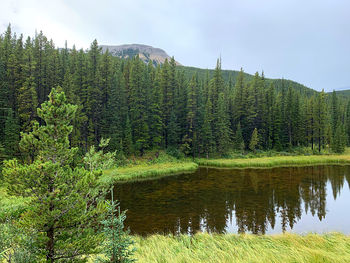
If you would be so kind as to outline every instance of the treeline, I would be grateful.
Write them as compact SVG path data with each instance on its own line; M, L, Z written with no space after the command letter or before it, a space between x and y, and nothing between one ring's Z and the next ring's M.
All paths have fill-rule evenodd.
M95 39L88 51L67 48L59 49L40 32L33 38L13 35L10 26L0 38L0 150L2 157L13 157L19 155L18 145L21 131L28 132L34 120L39 120L36 114L36 108L45 101L52 87L61 86L71 104L79 105L73 125L74 129L70 137L71 145L85 152L93 145L97 145L102 138L111 138L109 148L127 156L133 154L143 154L146 150L168 149L196 157L222 155L234 150L238 151L262 149L275 149L280 151L300 146L311 147L318 151L330 147L336 152L342 152L350 137L350 103L339 99L334 92L330 97L323 92L313 94L305 93L282 80L277 86L272 82L265 79L264 74L256 73L254 77L248 81L243 70L234 78L224 81L220 59L212 76L200 77L194 73L189 79L184 67L177 67L174 58L155 68L151 63L147 65L137 57L127 60L120 59L112 56L108 52L102 53Z

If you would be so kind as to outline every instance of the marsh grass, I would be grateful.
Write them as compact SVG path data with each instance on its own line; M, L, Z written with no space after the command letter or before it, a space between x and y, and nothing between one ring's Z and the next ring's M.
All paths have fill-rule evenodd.
M27 198L11 196L8 195L5 187L4 186L0 186L0 223L4 221L9 218L14 218L19 217L26 207L26 203L29 199ZM2 183L1 181L0 184Z
M323 165L330 164L350 164L350 155L348 149L345 154L339 155L325 155L295 156L285 156L263 157L257 158L223 159L197 159L196 161L199 165L212 167L231 168L266 168L272 167L295 166Z
M148 262L169 262L173 263L182 262L209 262L214 263L233 262L237 263L242 262L301 262L330 262L334 263L339 262L350 262L350 236L346 236L342 234L334 233L321 235L317 234L300 235L292 234L268 235L263 236L251 235L214 234L199 233L193 236L184 235L176 236L153 235L148 237L133 236L136 243L136 252L135 257L139 263Z
M184 161L173 161L171 162L159 163L130 165L113 169L105 170L99 181L103 184L112 184L115 182L129 181L138 180L142 180L164 176L177 174L187 172L195 171L199 167L196 163Z

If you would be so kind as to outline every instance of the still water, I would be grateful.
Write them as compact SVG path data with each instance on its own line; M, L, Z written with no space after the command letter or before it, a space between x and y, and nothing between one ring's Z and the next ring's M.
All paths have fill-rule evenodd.
M117 184L115 188L115 198L119 200L123 210L127 209L126 226L130 227L131 233L143 235L155 233L186 233L191 234L201 231L221 233L248 233L263 234L280 233L285 231L298 233L313 232L320 233L334 231L350 234L350 166L315 166L313 167L297 167L266 169L213 169L201 168L193 173L166 177L154 180Z

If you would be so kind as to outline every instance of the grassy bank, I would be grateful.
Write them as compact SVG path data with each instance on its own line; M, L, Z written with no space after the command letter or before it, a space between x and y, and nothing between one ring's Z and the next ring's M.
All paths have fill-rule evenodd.
M7 193L6 188L2 186L0 186L0 223L7 218L12 217L16 217L20 215L24 210L26 206L26 198L20 197L9 196ZM2 183L0 180L0 184Z
M197 159L196 161L199 165L204 166L214 167L229 168L266 168L271 167L294 166L323 165L326 164L350 164L350 154L348 151L344 154L338 155L322 155L300 156L278 156L270 157L252 158L230 159Z
M346 236L341 234L329 234L319 235L315 234L303 235L286 234L276 235L267 235L267 236L219 234L213 235L199 233L192 237L186 235L182 235L177 237L169 236L155 235L144 238L140 237L134 237L137 249L136 254L137 262L170 262L174 263L179 262L251 262L343 262L350 262L350 236Z
M149 164L140 164L132 165L121 167L114 169L105 170L100 180L104 184L110 184L117 181L121 181L142 180L157 177L176 174L180 173L187 172L195 171L198 167L196 163L184 161L174 161L170 162L159 163Z

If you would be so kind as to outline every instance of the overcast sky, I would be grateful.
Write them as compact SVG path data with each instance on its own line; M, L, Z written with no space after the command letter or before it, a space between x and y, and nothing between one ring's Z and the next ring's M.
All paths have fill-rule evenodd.
M87 48L96 37L99 43L113 45L139 43L161 48L184 65L205 68L214 68L217 58L221 56L223 69L238 69L242 67L248 73L264 70L266 77L291 79L317 90L327 90L350 88L350 0L233 0L229 1L183 0L100 0L96 1L70 0L2 0L0 10L0 30L3 34L10 21L13 31L31 36L41 29L48 38L52 38L58 47L63 47L66 39L69 47L76 43L77 48Z

